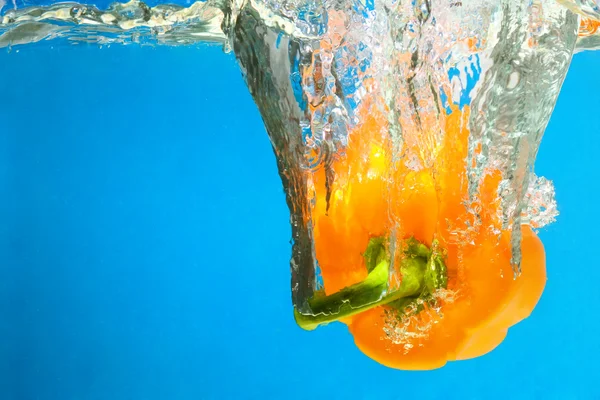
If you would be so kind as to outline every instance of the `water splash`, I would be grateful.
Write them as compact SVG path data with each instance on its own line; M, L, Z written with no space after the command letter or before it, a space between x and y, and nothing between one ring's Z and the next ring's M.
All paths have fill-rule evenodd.
M531 174L527 191L524 201L525 206L522 216L524 223L528 223L535 229L540 229L556 221L559 213L557 203L555 197L555 190L553 182L543 177L538 177L534 174Z
M318 261L316 257L313 214L317 203L317 182L325 176L327 207L332 198L349 198L352 193L331 190L332 181L341 185L352 176L369 178L369 169L333 172L332 165L361 141L358 132L368 131L374 143L390 142L390 172L401 163L413 172L429 168L439 175L445 167L440 164L440 144L453 138L446 124L453 112L461 115L459 132L469 131L466 159L468 193L464 200L470 226L466 229L458 228L452 233L467 243L481 227L482 186L492 174L500 174L498 216L503 230L512 232L512 259L517 274L520 266L520 225L525 222L540 228L557 217L551 182L534 176L534 164L540 142L574 52L583 49L600 48L597 1L593 0L527 0L481 0L470 2L447 0L364 0L340 1L210 0L185 7L173 5L149 6L137 0L126 3L115 3L105 10L76 3L60 3L49 6L12 9L5 7L0 22L0 48L58 39L74 42L185 45L197 43L218 43L235 53L250 91L260 111L275 152L290 211L293 240L292 286L294 306L302 312L311 313L306 301L314 295L318 280ZM389 216L396 225L389 233L393 238L402 236L402 220ZM392 172L382 180L393 185Z
M593 19L600 20L600 1L596 0L557 0L560 4L568 8L575 13L579 14L584 17Z
M451 112L462 112L464 126L469 132L469 150L465 163L468 167L468 197L464 199L472 223L466 231L456 227L455 235L468 243L480 228L479 206L482 184L491 173L500 173L499 189L501 229L512 232L512 259L517 275L520 267L520 226L524 221L540 226L556 217L555 203L546 197L552 194L543 183L529 185L539 145L575 49L580 21L577 15L553 1L516 2L481 1L469 4L449 1L396 1L373 2L328 2L325 13L314 19L305 17L312 25L301 29L305 37L283 36L276 26L268 25L248 3L241 11L232 37L234 51L243 69L249 88L262 114L276 153L292 216L294 243L292 267L294 305L303 312L310 312L306 302L314 293L317 272L315 255L313 210L317 202L315 183L323 173L327 182L337 181L339 188L354 174L362 175L359 171L332 171L330 164L353 148L350 143L367 119L359 110L368 111L372 141L391 140L393 161L407 164L411 170L438 169L440 145L449 134L445 122ZM326 192L327 205L331 196L346 198L351 196L344 188L334 193ZM402 221L398 220L396 235L401 235ZM274 3L268 3L271 13L279 10ZM540 209L539 198L545 199L546 208Z
M201 43L219 43L229 50L228 34L239 10L246 4L246 0L217 0L197 1L188 6L173 4L162 4L152 7L142 1L134 0L124 3L114 3L104 10L91 5L74 2L57 3L47 6L32 6L18 7L15 0L0 0L0 48L61 39L74 43L120 44L167 45L187 45ZM296 0L277 1L255 0L250 2L258 14L272 26L276 26L287 34L299 36L317 36L323 32L324 23L315 24L316 16L328 14L322 11L331 8L335 1L316 1ZM600 20L597 2L593 0L555 0L590 21ZM586 31L585 27L577 43L577 51L600 49L600 30ZM448 1L449 6L460 7L472 6L471 2ZM464 12L462 17L481 18L477 13L470 15ZM372 3L360 1L363 5Z
M150 44L187 45L202 42L225 43L227 38L223 31L225 20L225 6L215 1L194 3L188 7L167 4L150 7L141 1L133 0L127 3L114 3L104 11L92 6L75 3L59 3L43 7L30 7L6 11L0 19L0 48L62 38L75 43L82 42L104 44L116 43L125 44L135 43Z
M434 293L433 299L428 302L420 299L413 303L403 310L388 309L383 311L386 324L382 330L384 335L381 339L389 341L392 345L403 345L405 354L409 353L416 344L421 347L428 337L430 331L443 317L443 312L440 303L447 305L453 303L459 295L457 292L441 289Z

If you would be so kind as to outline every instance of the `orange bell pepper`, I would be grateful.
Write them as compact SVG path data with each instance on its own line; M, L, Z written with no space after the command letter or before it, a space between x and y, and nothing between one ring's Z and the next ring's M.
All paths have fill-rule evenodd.
M296 312L296 321L307 330L334 321L346 323L360 351L382 364L396 369L421 370L440 368L449 361L473 358L486 354L503 341L509 328L530 315L542 294L546 279L544 246L529 226L522 225L522 252L521 275L515 278L511 258L510 232L502 229L498 191L500 171L490 171L483 180L476 199L467 208L467 202L468 108L443 116L441 125L445 134L441 140L433 134L429 138L423 132L433 132L437 120L421 121L424 128L420 133L404 133L401 153L387 134L383 116L370 109L362 115L362 125L350 134L346 152L313 175L315 205L312 211L315 246L324 288L309 301L314 313L307 315Z
M595 20L588 18L582 17L580 21L580 25L578 33L578 37L584 37L593 35L597 33L600 28L600 21Z

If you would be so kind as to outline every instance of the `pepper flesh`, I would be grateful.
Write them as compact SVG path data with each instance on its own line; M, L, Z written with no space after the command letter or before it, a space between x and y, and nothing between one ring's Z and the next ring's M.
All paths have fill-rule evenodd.
M438 141L404 134L404 156L397 161L392 157L393 147L380 123L382 117L373 111L363 115L363 124L350 137L346 154L331 165L336 178L332 183L327 181L328 172L324 167L314 175L316 203L313 212L316 254L320 266L325 292L328 296L371 278L364 255L371 239L383 237L394 228L399 232L398 238L402 241L412 238L431 249L435 240L444 251L444 261L447 272L447 288L437 291L434 303L422 303L419 312L407 315L386 301L374 302L368 306L343 315L338 319L348 326L358 348L377 362L393 368L422 370L439 368L449 361L468 359L487 354L503 341L509 328L529 315L541 297L546 280L544 247L529 226L522 225L522 252L521 275L515 279L511 262L510 232L502 229L499 213L498 187L501 179L499 171L489 171L481 184L478 197L470 208L464 205L467 198L467 167L468 132L465 127L469 112L467 108L462 111L456 109L444 119L445 139ZM408 278L399 271L389 280L400 282ZM406 159L417 159L420 168L411 167ZM478 209L479 220L475 220L472 209Z

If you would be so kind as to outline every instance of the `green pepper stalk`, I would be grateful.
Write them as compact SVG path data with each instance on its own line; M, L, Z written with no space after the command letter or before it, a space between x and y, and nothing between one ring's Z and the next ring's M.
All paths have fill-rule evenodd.
M429 297L438 289L447 287L447 270L442 257L412 238L405 241L405 257L400 261L401 284L397 289L389 290L389 278L391 258L386 246L386 239L380 237L371 239L364 254L368 275L366 279L359 283L347 287L336 293L329 295L325 295L324 291L316 292L313 298L308 301L312 314L303 314L295 310L295 319L299 326L307 330L313 330L319 326L352 316L377 306L388 304L401 311L419 299L425 299Z

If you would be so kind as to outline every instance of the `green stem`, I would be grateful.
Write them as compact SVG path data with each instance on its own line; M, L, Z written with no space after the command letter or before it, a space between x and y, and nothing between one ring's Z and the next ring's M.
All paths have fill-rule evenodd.
M441 285L445 285L446 268L440 258L432 255L428 248L412 240L408 241L407 257L401 261L400 271L402 279L400 285L397 289L390 291L388 283L390 262L380 237L372 240L365 254L369 274L364 281L345 288L338 292L328 296L321 292L317 293L309 302L311 314L303 314L295 310L295 319L299 326L307 330L312 330L321 325L349 317L365 311L374 307L405 299L406 305L420 296L429 294Z
M401 298L410 297L420 294L425 286L424 279L427 261L420 258L406 259L401 267L403 279L399 288L387 294L388 288L389 261L380 262L364 281L346 288L330 296L316 295L309 303L312 313L308 315L295 311L295 317L298 324L304 329L311 330L322 324L326 324L341 319L354 315L376 306L383 305Z

